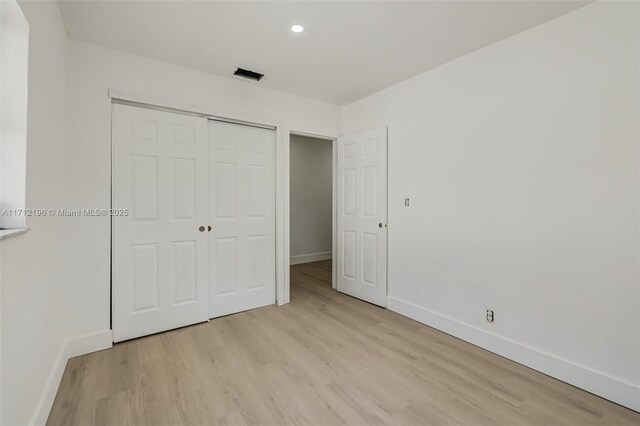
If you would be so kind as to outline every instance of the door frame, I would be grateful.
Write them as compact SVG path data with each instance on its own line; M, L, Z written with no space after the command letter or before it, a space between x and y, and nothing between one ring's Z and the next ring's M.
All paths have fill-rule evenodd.
M290 276L290 172L290 157L291 135L307 137L323 140L332 143L332 281L332 288L337 290L337 269L336 264L337 260L336 256L337 250L337 158L337 144L338 136L334 136L315 134L293 130L290 130L287 136L286 151L286 163L285 206L285 229L286 273L287 293L289 293Z
M276 135L275 160L276 186L275 190L276 262L275 268L276 280L276 302L278 306L289 303L289 243L288 239L289 229L288 199L289 193L289 130L283 121L249 115L233 111L228 111L215 108L129 92L116 89L110 89L108 95L111 105L117 103L182 114L200 116L204 118L233 123L274 129ZM110 184L113 192L113 141L110 140L111 151ZM113 244L112 246L113 224L110 220L110 255L112 256ZM110 296L110 315L113 311L113 298ZM110 283L114 273L110 269ZM110 121L114 115L112 106Z

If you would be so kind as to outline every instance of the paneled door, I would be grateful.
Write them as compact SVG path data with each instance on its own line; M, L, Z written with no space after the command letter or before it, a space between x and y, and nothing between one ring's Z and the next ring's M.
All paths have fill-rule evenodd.
M380 306L386 306L387 292L387 129L383 128L338 139L337 208L337 287L339 291Z
M275 303L275 131L273 130L221 122L211 120L209 124L209 212L212 229L209 235L209 316L212 318Z
M118 104L114 104L112 128L112 205L114 209L129 209L129 215L112 217L112 291L113 335L114 341L121 341L208 320L208 254L207 119Z

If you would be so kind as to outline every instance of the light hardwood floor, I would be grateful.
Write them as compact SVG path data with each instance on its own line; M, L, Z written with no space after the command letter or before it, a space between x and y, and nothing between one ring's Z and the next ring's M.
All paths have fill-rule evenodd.
M264 424L361 425L367 424L510 425L640 425L640 414L629 410L394 313L337 293L330 286L330 260L293 266L291 272L291 304L280 307L272 306L216 319L210 322L118 344L111 349L71 359L68 364L48 421L50 425Z

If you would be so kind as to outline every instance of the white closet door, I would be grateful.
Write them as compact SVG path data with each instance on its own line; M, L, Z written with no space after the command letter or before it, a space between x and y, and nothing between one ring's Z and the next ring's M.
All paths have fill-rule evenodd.
M337 255L337 287L339 291L380 306L386 306L387 292L387 130L384 128L338 139L337 226L338 230Z
M207 242L207 120L201 118L122 105L113 104L112 140L113 148L112 205L114 209L129 209L129 216L113 216L112 256L113 326L114 341L121 341L207 320L208 295ZM204 225L204 233L198 229Z
M210 251L209 264L209 314L211 318L275 303L275 131L271 130L214 121L209 121L209 176L210 222L213 229L208 235Z

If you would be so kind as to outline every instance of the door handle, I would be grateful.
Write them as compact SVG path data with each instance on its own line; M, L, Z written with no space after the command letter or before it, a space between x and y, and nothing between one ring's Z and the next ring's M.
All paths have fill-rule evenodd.
M381 228L383 227L383 223L379 223L378 225L380 229Z
M198 228L200 232L204 232L205 231L205 227L203 226L201 226Z
M210 227L209 225L207 230L209 233L212 229L211 225Z

